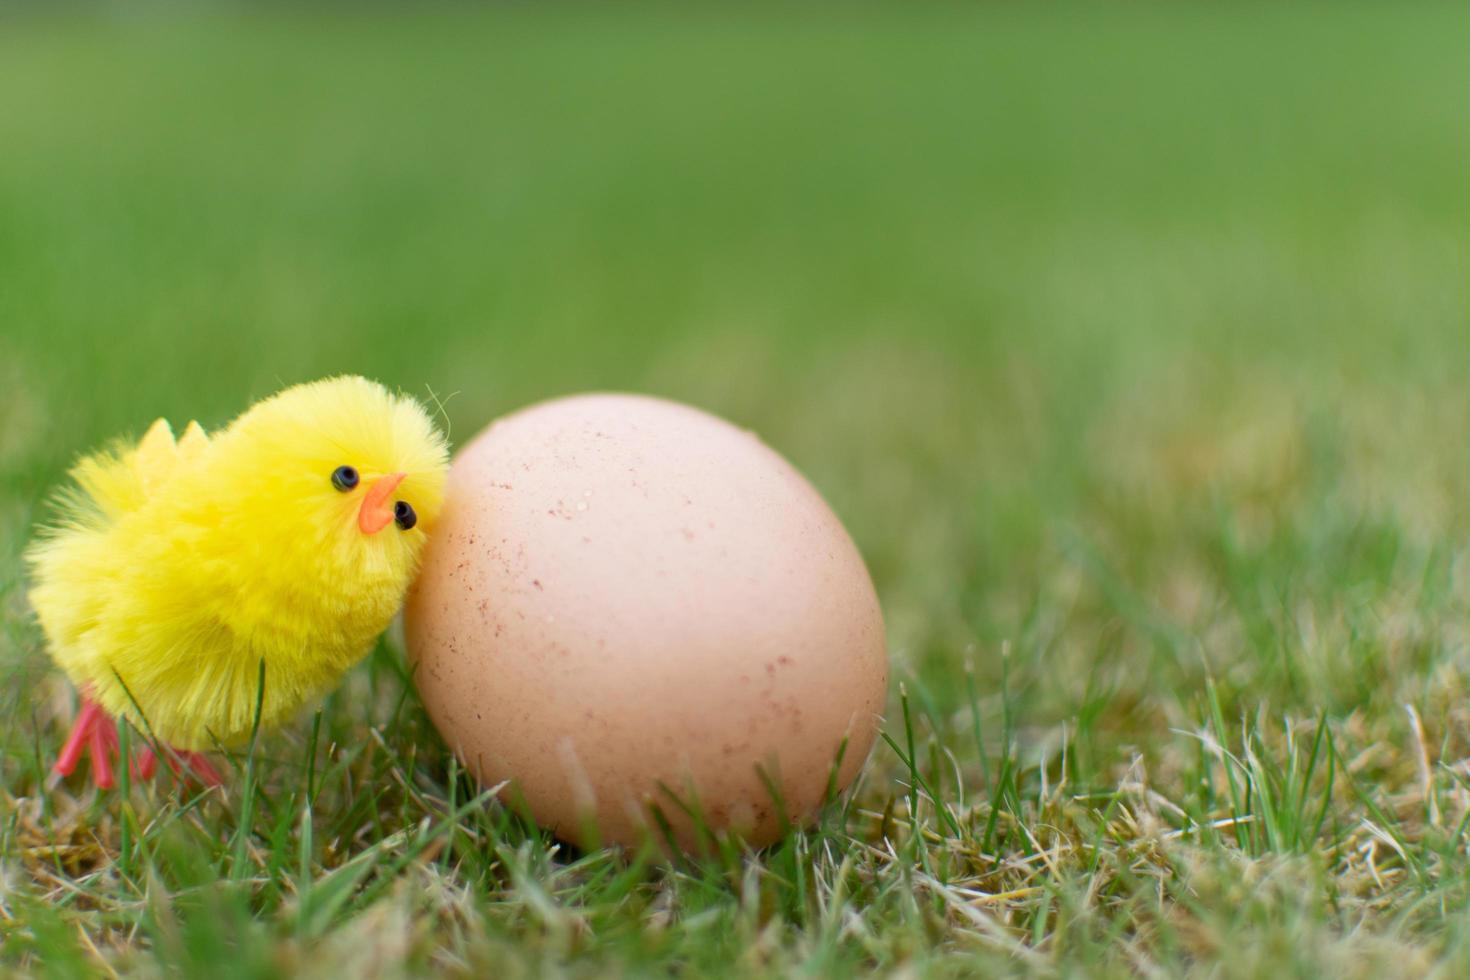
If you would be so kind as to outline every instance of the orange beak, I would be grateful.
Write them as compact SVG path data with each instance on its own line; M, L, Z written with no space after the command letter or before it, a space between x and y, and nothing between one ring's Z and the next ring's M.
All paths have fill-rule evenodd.
M385 528L394 518L393 509L387 504L390 498L399 485L407 476L404 472L383 475L369 486L361 503L358 518L359 529L365 534L374 534Z

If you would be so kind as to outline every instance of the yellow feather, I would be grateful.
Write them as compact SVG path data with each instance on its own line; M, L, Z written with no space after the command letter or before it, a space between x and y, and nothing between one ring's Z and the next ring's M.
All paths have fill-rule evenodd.
M154 422L138 445L134 459L134 464L144 496L150 496L169 479L178 458L177 447L170 427L166 419L160 418Z
M183 750L237 744L250 735L262 662L266 666L262 726L277 724L333 685L371 646L398 610L442 502L448 447L420 405L360 377L342 377L293 387L257 404L211 438L193 421L176 442L166 421L158 420L135 446L119 445L80 460L72 472L76 487L59 495L60 519L27 552L33 576L30 597L58 665L111 714L129 719ZM409 531L392 524L373 534L359 530L357 514L366 490L379 476L406 473L392 498L410 503L419 520ZM334 488L330 475L342 464L356 468L361 482L347 493Z
M209 441L206 433L197 421L190 421L183 434L178 441L177 448L179 457L186 460L194 460L207 446Z

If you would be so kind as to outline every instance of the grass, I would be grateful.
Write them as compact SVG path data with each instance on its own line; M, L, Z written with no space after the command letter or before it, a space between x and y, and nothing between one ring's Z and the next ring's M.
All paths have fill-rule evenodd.
M1222 10L1131 5L1120 9L703 10L439 10L419 16L160 11L48 17L11 11L0 25L0 796L0 965L33 974L374 975L971 975L1454 976L1470 968L1470 576L1470 191L1470 66L1460 49L1470 18L1450 6ZM73 709L26 608L19 553L73 453L162 416L217 424L279 384L343 370L444 398L455 441L527 401L586 388L638 389L693 401L757 430L809 474L851 527L886 607L895 678L883 738L850 798L760 854L729 847L670 863L648 854L570 851L484 797L457 769L423 715L391 635L320 709L234 758L224 793L148 784L102 795L42 783Z

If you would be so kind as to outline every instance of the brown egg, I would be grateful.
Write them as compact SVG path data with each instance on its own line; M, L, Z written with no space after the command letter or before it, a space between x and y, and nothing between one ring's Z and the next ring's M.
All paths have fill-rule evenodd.
M485 785L512 780L501 798L526 805L539 823L571 841L635 844L665 819L679 844L688 848L698 835L684 808L694 808L712 829L736 831L757 846L780 836L783 811L794 823L810 819L825 798L837 759L836 788L847 787L870 751L885 698L888 660L881 612L865 564L836 516L793 466L746 431L685 405L636 395L590 395L545 402L498 421L460 452L450 474L446 502L406 609L406 635L416 683L433 722L466 767Z

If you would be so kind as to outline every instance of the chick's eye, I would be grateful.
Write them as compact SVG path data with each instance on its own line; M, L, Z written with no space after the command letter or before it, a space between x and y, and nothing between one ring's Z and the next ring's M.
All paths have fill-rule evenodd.
M417 519L415 511L409 503L400 500L394 504L394 521L403 530L408 530L415 526Z
M332 485L339 491L344 492L352 490L359 484L359 473L354 467L347 465L336 467L331 476Z

